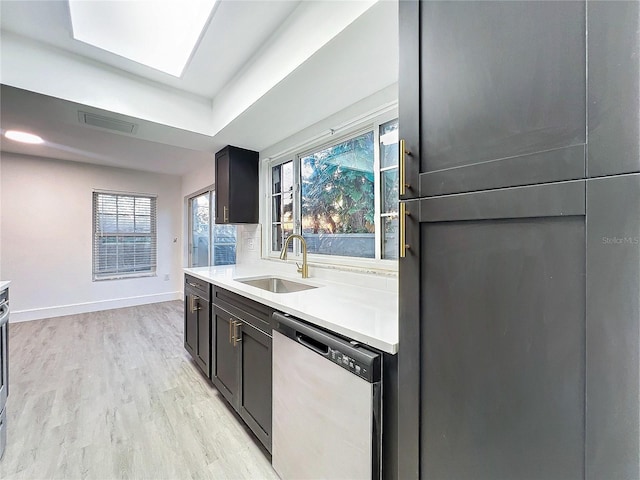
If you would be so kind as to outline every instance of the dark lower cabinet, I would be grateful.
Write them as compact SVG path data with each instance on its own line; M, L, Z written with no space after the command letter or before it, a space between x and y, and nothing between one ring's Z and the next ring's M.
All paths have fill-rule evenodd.
M238 398L238 413L269 451L271 451L272 400L272 337L250 325L243 322L238 332L241 338L239 356L240 388Z
M185 322L184 329L184 343L185 349L195 358L197 356L198 328L198 312L192 308L193 295L185 291L184 302L185 300L184 309Z
M419 386L417 393L420 423L415 425L421 476L435 480L545 479L550 480L584 479L585 345L585 180L498 190L408 202L407 208L415 219L408 227L420 230L408 236L417 237L415 261L419 262L419 297L418 338L399 338L407 355L413 349L418 362L415 372Z
M213 353L213 362L211 380L256 436L270 453L271 449L272 365L271 353L272 347L272 338L269 320L271 311L266 307L215 287L212 315L213 333L212 337Z
M587 235L586 378L586 480L613 479L640 479L640 173L599 178L587 181Z
M194 308L196 309L197 317L197 324L198 334L197 343L196 362L207 376L210 376L210 326L211 322L210 309L210 302L203 298L197 297L194 300Z
M218 307L214 303L212 314L212 322L214 334L212 337L213 355L213 365L211 379L214 384L231 405L237 408L237 401L239 381L239 376L238 353L233 335L236 328L236 323L242 323L236 317Z
M211 374L210 369L211 356L210 341L211 316L210 295L210 286L208 283L190 276L185 276L184 337L184 344L185 348L192 356L197 365L208 378Z
M400 260L400 314L399 395L399 478L478 480L507 479L583 480L639 478L640 424L638 418L640 390L640 173L599 179L555 183L429 198L406 202L408 255Z
M185 275L184 345L198 366L208 377L269 452L271 451L272 361L271 309L267 307L217 287L189 275Z

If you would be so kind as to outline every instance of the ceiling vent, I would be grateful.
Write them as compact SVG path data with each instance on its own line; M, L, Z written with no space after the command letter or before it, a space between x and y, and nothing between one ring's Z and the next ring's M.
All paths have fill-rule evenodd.
M91 126L120 132L130 134L136 134L139 125L133 123L88 112L79 111L78 116L80 123L86 124Z

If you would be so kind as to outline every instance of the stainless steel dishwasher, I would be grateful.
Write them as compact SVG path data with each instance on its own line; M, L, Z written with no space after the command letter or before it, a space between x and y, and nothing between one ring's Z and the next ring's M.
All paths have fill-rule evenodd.
M277 311L273 316L273 370L272 465L283 480L304 479L381 479L381 395L382 391L380 354L309 325Z

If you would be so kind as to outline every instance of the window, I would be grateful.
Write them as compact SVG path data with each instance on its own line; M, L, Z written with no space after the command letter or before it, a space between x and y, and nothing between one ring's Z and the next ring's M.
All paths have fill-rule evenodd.
M271 164L270 173L271 196L270 241L272 254L279 252L286 238L293 233L300 233L306 240L309 254L316 254L328 260L332 256L381 260L395 260L398 254L398 119L383 122L376 122L332 142L298 151L289 158L281 158Z
M209 266L210 246L210 191L189 199L190 221L190 237L189 241L190 249L190 267Z
M381 228L382 254L383 258L392 259L398 259L398 207L399 203L398 176L398 159L399 155L398 144L398 119L380 126L380 174L381 196Z
M94 230L93 245L93 279L98 280L155 275L157 251L156 226L156 196L146 195L94 192L93 197Z
M272 250L281 250L283 244L283 240L293 233L293 195L294 183L293 162L290 161L272 168Z
M215 225L215 193L210 190L189 198L190 224L190 253L189 266L194 267L216 265L227 265L236 263L236 225Z
M300 160L301 164L301 204L302 230L310 253L314 253L375 258L375 209L373 132L368 132L303 156Z

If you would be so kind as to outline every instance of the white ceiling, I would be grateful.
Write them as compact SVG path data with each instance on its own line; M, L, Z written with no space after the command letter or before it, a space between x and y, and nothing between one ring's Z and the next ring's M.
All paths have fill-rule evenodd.
M2 130L13 129L35 132L45 140L45 144L33 145L15 142L0 136L0 149L5 152L36 156L170 174L182 175L213 161L211 137L135 118L129 117L13 87L2 85L0 92L1 120ZM134 123L138 126L135 136L80 124L78 118L78 110Z
M210 163L214 152L229 143L259 151L397 82L398 57L397 2L381 1L362 13L358 18L214 135L207 135L103 109L88 106L81 99L75 102L27 91L18 84L3 85L0 100L2 129L23 128L39 134L48 142L43 145L29 146L2 139L2 151L182 175ZM296 18L292 13L301 2L287 1L222 1L181 80L72 40L70 34L66 1L18 2L1 0L2 34L29 36L28 41L71 52L109 72L121 72L130 78L141 78L151 86L160 85L185 95L186 100L197 95L205 104L221 92L226 96L237 77L250 68L275 33ZM78 120L78 109L136 123L139 127L135 135L117 133L80 124Z
M217 2L211 21L181 78L177 78L73 39L67 0L26 1L22 0L1 0L0 5L0 27L4 30L105 64L153 81L208 98L214 97L278 28L299 4L301 0L231 0Z

